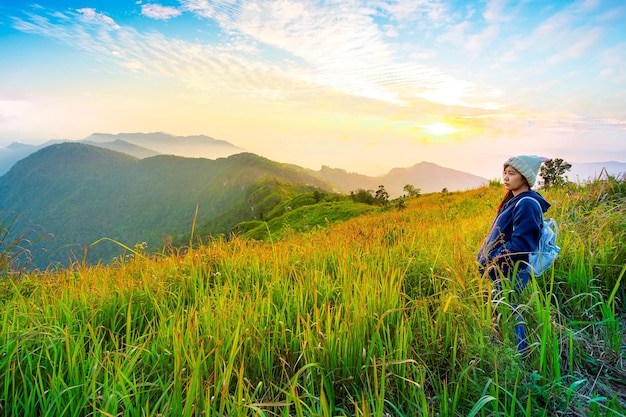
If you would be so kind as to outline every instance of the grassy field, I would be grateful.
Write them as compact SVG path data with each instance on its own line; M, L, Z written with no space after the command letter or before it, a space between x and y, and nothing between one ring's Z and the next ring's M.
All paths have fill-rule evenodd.
M543 194L554 206L548 214L559 222L561 254L552 270L532 281L522 296L520 307L529 329L530 354L524 361L516 353L511 310L506 300L491 298L490 282L478 275L475 257L504 190L497 185L459 193L435 193L405 200L406 208L381 209L341 222L312 227L304 233L295 212L265 241L240 238L230 242L217 239L185 251L151 256L137 252L109 266L83 266L79 262L69 269L0 278L0 416L492 416L626 416L625 272L626 268L626 181L613 179L581 186L548 190Z

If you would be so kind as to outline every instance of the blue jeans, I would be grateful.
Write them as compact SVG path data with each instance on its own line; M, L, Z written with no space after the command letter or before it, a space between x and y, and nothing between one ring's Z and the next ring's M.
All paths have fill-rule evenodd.
M528 347L526 332L526 325L520 312L517 305L517 300L530 280L530 272L526 269L521 269L516 271L513 277L513 285L514 291L509 294L509 300L515 321L514 329L515 331L517 342L517 349L519 353L524 354ZM496 269L491 269L488 274L494 285L494 288L498 294L502 293L502 288L501 277ZM480 273L484 274L484 269L481 268Z
M515 323L514 327L515 333L517 337L517 349L519 353L524 354L528 347L526 336L526 325L521 314L518 310L517 306L513 304L513 313L515 317Z
M526 336L526 325L517 305L517 300L530 280L530 272L526 269L519 270L514 278L514 288L515 300L511 300L511 304L515 321L514 327L517 338L517 349L520 354L525 354L528 347Z

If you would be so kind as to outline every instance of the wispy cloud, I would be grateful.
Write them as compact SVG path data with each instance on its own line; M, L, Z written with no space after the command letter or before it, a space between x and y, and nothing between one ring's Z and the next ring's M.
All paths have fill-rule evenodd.
M215 8L206 0L180 0L181 5L183 10L194 13L201 17L210 18L214 16L215 12ZM228 5L228 3L225 4Z
M176 38L154 31L142 31L115 20L99 10L88 8L58 12L39 8L22 18L14 19L15 29L60 40L103 61L107 60L140 76L166 77L178 80L192 90L232 93L254 99L274 100L299 106L316 106L322 103L338 111L351 112L355 108L379 111L379 117L413 125L437 123L439 115L464 132L473 125L481 130L515 128L528 123L547 123L527 107L521 111L517 105L523 100L528 103L555 90L553 101L536 105L549 107L560 98L559 77L536 83L533 78L538 72L580 59L590 53L606 35L600 23L585 17L599 6L592 0L553 11L546 5L539 17L524 17L534 23L518 29L517 20L524 18L520 3L496 0L453 8L448 2L436 0L338 0L334 1L298 0L253 1L243 0L180 0L178 8L154 3L141 5L141 13L149 18L167 20L189 13L207 24L207 32L199 30L194 37ZM606 54L596 77L614 80L624 79L624 71L614 66L624 62ZM500 84L472 68L473 60L503 66L502 74L513 74L515 79L503 77ZM547 115L557 129L568 107L563 105L563 112ZM221 29L220 36L203 36L216 24ZM530 69L524 59L529 58L543 65ZM604 14L596 19L615 19L620 13ZM610 115L621 119L617 111ZM615 51L623 52L623 45Z
M439 26L450 21L450 9L447 3L439 0L399 0L390 2L383 1L377 6L389 16L390 20L397 22L404 28L418 21L427 21L434 26Z
M141 6L141 10L142 14L150 18L161 20L167 20L178 16L182 14L181 10L175 7L168 6L164 6L157 4L146 4Z
M473 52L481 50L485 48L489 48L493 41L497 39L500 33L500 24L490 24L482 31L480 33L468 36L465 46L466 50Z
M206 90L228 89L238 91L249 89L252 93L284 85L288 88L293 85L284 70L267 62L261 63L229 51L228 45L217 45L194 43L178 39L172 39L154 31L142 33L132 28L118 25L109 20L90 18L98 15L91 12L87 13L88 19L84 19L85 11L78 13L69 11L64 13L45 16L31 15L26 19L15 19L14 27L25 32L34 33L60 40L76 48L93 54L101 60L105 59L129 69L141 72L152 76L177 78L190 87Z
M601 38L603 34L603 30L597 27L571 31L568 33L570 41L563 44L563 49L551 56L548 62L552 64L567 60L576 59L582 57L588 51L594 47Z
M15 28L60 39L76 47L109 59L129 69L178 78L195 88L225 88L284 99L299 90L334 91L401 104L419 98L451 104L471 105L463 97L468 94L471 83L431 67L414 62L401 62L396 48L385 41L385 36L373 19L373 9L349 2L324 5L285 0L276 2L251 2L182 0L181 9L218 22L231 35L225 42L209 44L173 39L154 32L141 33L133 28L118 25L109 17L92 9L80 9L77 14L71 11L50 16L32 15L27 19L16 19ZM174 8L144 4L143 13L151 13L155 16L174 16ZM236 47L243 44L246 48Z
M500 22L504 20L509 20L508 16L504 12L506 6L507 0L490 0L487 4L486 8L483 14L484 19L488 22Z
M512 47L505 57L506 60L512 60L519 56L531 51L538 57L543 57L543 61L552 64L581 57L586 52L592 49L603 36L604 31L602 23L595 21L596 17L588 14L595 9L597 2L593 0L580 3L575 3L550 15L527 33L518 35L512 43Z
M412 98L419 97L435 100L445 98L449 102L461 103L470 83L445 73L431 66L414 61L408 61L397 45L388 43L384 24L375 21L383 10L383 18L398 19L416 19L415 15L426 14L425 20L431 22L442 17L436 10L442 10L443 6L438 2L431 1L415 2L399 2L383 7L384 3L365 5L358 2L321 3L283 0L278 2L265 2L245 3L233 2L217 3L209 15L225 29L244 35L260 47L269 46L284 53L308 69L308 81L319 86L359 96L400 103L408 103ZM194 7L204 10L195 0ZM184 1L183 6L188 9L193 9ZM450 86L461 87L453 90Z
M114 29L119 29L119 27L114 20L105 14L96 12L96 10L92 8L82 8L76 10L83 16L84 20L90 23L93 22Z
M15 117L24 114L28 110L30 103L27 99L22 97L8 96L4 95L0 95L0 123L2 124L2 128L6 130L13 128L13 121L17 118Z

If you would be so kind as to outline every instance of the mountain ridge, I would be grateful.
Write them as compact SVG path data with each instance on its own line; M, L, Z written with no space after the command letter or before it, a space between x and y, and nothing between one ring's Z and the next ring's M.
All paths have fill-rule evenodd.
M224 233L241 221L255 218L259 214L249 209L257 203L247 193L260 180L270 177L294 184L292 188L302 192L318 189L330 190L330 186L304 169L282 164L251 154L244 153L214 160L163 155L140 159L119 152L81 143L62 143L45 147L15 164L8 173L0 177L0 206L5 213L18 213L54 236L54 241L46 250L55 252L55 260L77 258L76 251L81 253L86 246L104 237L132 246L138 242L146 241L152 249L163 246L163 242L181 237L188 233L194 221L203 226L207 234ZM107 258L119 248L109 246L90 249L90 261Z
M160 153L150 149L137 145L128 142L121 139L116 139L109 142L95 142L88 140L82 140L80 143L91 145L127 154L135 157L141 159L154 156L161 154Z
M140 159L161 155L175 155L183 157L215 159L234 155L247 151L226 141L220 140L204 135L176 136L162 132L143 133L139 132L113 134L96 132L79 141L69 141L53 140L39 146L29 145L20 146L12 144L4 148L0 148L0 174L5 174L16 161L11 162L11 154L13 150L13 159L22 159L39 150L58 143L83 143L124 153ZM372 176L355 173L350 173L340 168L321 167L318 171L309 169L310 174L333 184L335 191L345 193L355 190L375 190L383 184L392 198L403 195L405 185L410 184L424 192L437 192L445 188L452 191L473 188L489 182L484 178L423 161L411 167L391 169L386 175Z
M485 185L488 181L483 178L428 162L421 162L407 168L394 168L383 176L371 177L325 166L317 171L286 163L280 163L246 151L217 159L196 158L159 154L141 158L121 151L79 142L62 142L46 146L19 161L5 174L0 177L0 209L4 212L20 213L55 237L55 245L56 258L70 259L97 240L105 237L131 246L145 240L152 248L161 247L166 242L178 241L188 235L193 223L203 236L228 233L239 223L249 221L265 221L268 214L275 217L276 209L286 210L286 202L303 193L311 193L310 198L315 200L314 194L334 193L345 196L355 191L366 190L372 193L382 185L392 199L401 196L407 184L425 193L444 191L460 191ZM115 252L110 244L106 249L90 249L90 260L103 259ZM144 151L141 147L120 140L102 143L117 146L126 151L130 149Z
M245 149L236 146L226 141L215 139L205 135L177 136L162 132L152 133L121 133L117 134L99 133L94 133L80 140L64 140L60 139L50 140L40 145L31 145L18 142L13 142L4 147L0 147L0 175L6 174L16 162L48 146L61 143L85 143L95 146L122 152L139 158L143 158L163 154L176 155L186 157L200 157L210 159L225 157L238 153L245 152Z
M238 153L244 152L245 150L226 141L217 139L204 135L177 136L162 132L142 133L139 132L135 133L122 133L116 134L98 133L94 133L82 140L94 143L109 143L116 140L120 140L144 148L149 149L158 153L188 157L199 157L213 159L229 156Z
M163 132L144 133L140 132L115 134L95 132L83 139L76 141L57 139L50 140L40 145L32 145L15 142L0 148L0 175L4 174L18 161L47 146L64 142L85 143L126 153L139 158L143 158L163 154L175 155L193 158L198 157L213 159L247 151L227 141L216 139L206 135L178 136ZM395 176L394 170L411 170L421 163L433 163L426 160L409 167L393 168L384 175L371 176L354 172L349 173L341 168L331 168L323 164L319 171L312 170L323 178L330 175L337 184L343 184L342 190L359 188L368 189L377 189L381 180L388 181L386 185L395 196L402 195L404 184L395 184L390 178ZM602 162L571 162L573 168L565 175L572 181L580 182L595 178L603 173L615 176L626 172L626 162L612 161ZM436 192L444 188L455 189L454 185L439 182L428 184L414 184L424 192ZM487 180L474 174L467 173L483 180ZM462 184L459 189L467 189Z

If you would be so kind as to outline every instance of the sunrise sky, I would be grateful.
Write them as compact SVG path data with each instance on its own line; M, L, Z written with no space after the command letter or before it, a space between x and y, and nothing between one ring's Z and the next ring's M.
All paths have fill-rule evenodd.
M310 1L306 0L187 0L173 1L45 0L36 2L4 0L0 4L0 147L15 141L37 144L52 139L82 139L95 132L112 133L161 131L177 135L204 134L280 162L288 162L315 169L325 165L370 175L382 175L392 168L428 161L491 178L499 177L503 160L513 154L535 154L575 162L626 161L626 2L618 0L558 1L540 0L515 1L365 0Z

